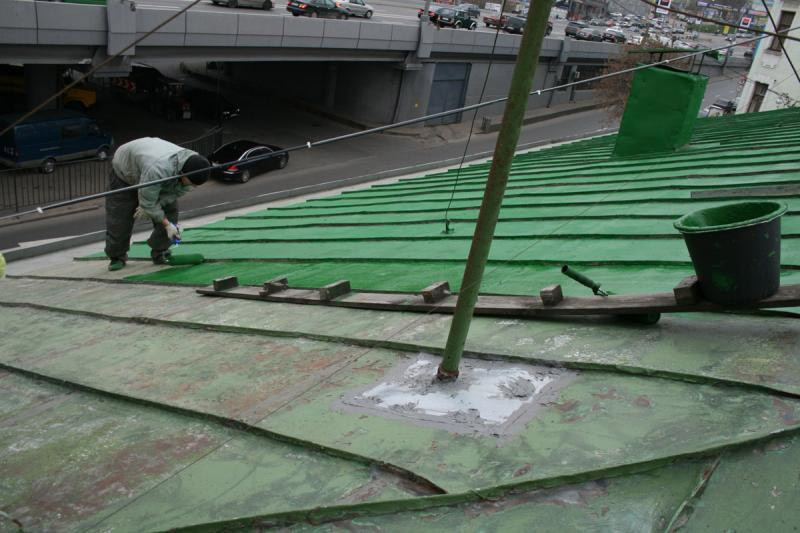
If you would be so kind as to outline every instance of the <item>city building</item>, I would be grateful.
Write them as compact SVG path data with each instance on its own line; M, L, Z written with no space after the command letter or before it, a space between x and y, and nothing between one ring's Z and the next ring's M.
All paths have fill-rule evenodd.
M800 81L789 59L794 58L796 69L800 58L800 43L786 38L771 37L761 40L756 46L753 62L744 84L738 107L737 113L746 113L779 109L796 106L800 100ZM796 0L777 0L769 10L780 31L797 26L800 17L796 16L800 3ZM789 35L800 36L800 31L792 31ZM772 24L768 23L767 28L772 29Z

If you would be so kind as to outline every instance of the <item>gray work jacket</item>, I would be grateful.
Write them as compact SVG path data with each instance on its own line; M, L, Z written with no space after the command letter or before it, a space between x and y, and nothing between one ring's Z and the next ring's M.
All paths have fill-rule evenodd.
M197 153L161 139L152 137L145 137L128 142L118 147L112 161L113 170L121 180L130 185L141 184L180 174L182 168L188 158ZM177 198L189 191L192 187L183 185L178 179L138 189L139 205L153 221L160 222L166 217L162 207L175 202Z

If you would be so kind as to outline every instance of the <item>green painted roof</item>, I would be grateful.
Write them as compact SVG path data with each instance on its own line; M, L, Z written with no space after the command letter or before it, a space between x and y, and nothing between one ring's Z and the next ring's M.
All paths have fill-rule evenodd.
M671 314L649 328L604 318L537 320L479 317L472 322L464 364L477 371L497 363L564 378L507 436L421 422L402 409L391 413L353 408L351 400L390 381L398 369L442 352L451 318L445 315L364 310L200 297L191 286L232 274L248 285L286 274L292 286L318 287L345 278L357 289L417 290L444 278L457 290L488 168L481 164L448 171L235 217L188 231L177 252L201 252L212 261L195 267L153 268L133 263L121 272L107 273L105 261L79 261L0 281L0 510L32 530L142 531L185 527L196 530L251 529L286 525L295 530L500 531L786 530L800 522L797 472L800 467L800 328L794 313L722 314ZM587 296L588 291L560 275L562 263L574 264L617 294L667 291L693 271L684 244L671 224L682 214L732 199L692 199L692 191L792 184L800 180L800 109L700 120L689 148L671 155L612 159L613 135L523 154L516 157L482 292L531 294L558 281L568 294ZM798 283L799 195L784 193L790 211L783 217L782 281ZM444 213L452 194L453 234L442 234ZM136 244L133 255L148 259L147 248ZM0 529L15 530L0 514Z

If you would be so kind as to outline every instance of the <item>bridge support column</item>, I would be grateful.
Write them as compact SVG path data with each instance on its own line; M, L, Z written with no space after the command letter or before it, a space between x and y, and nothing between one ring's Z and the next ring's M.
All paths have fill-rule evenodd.
M24 67L24 72L26 91L26 104L29 109L34 107L53 95L58 89L58 65L46 64L26 64ZM52 109L56 108L58 102L55 100L46 105L44 109Z
M326 83L325 93L324 97L325 107L331 110L335 108L336 98L336 91L338 72L338 65L332 62L327 64Z
M427 106L433 82L435 67L435 63L418 63L414 69L403 70L394 115L394 122L402 121L423 116L427 113ZM419 124L420 128L424 124Z

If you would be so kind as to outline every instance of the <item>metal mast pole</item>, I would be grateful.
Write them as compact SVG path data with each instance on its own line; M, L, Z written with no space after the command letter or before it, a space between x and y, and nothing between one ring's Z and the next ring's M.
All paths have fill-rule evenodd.
M513 74L508 99L496 145L492 163L473 238L442 362L437 373L439 380L451 380L458 377L459 365L478 295L508 178L508 174L518 141L523 118L532 84L551 7L552 0L535 0L524 29L523 37Z

